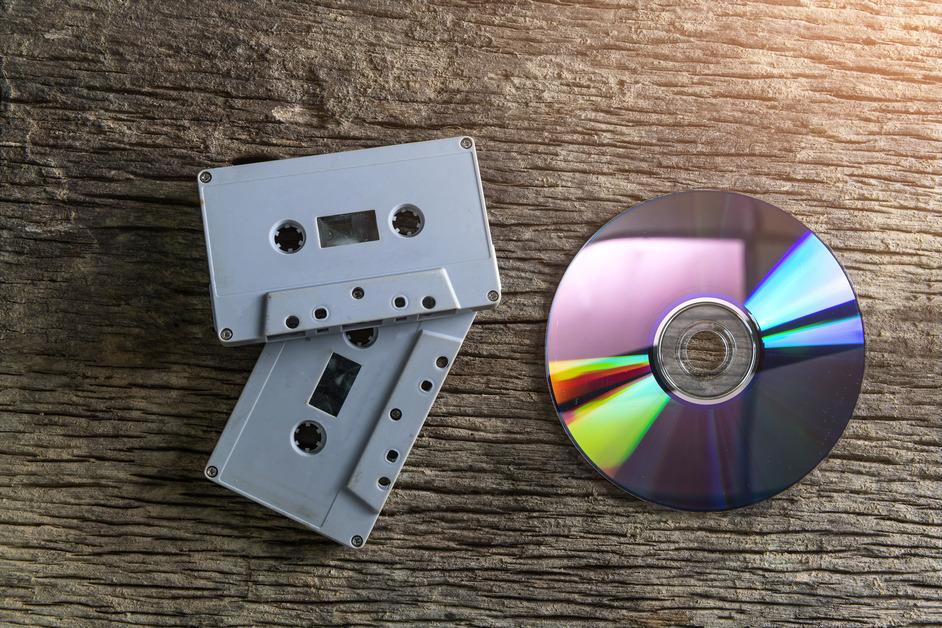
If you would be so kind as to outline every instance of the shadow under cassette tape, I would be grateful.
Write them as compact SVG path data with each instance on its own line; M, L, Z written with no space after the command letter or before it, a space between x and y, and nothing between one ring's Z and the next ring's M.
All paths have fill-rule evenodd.
M421 428L476 314L467 310L450 316L266 344L205 470L210 479L352 548L364 545Z

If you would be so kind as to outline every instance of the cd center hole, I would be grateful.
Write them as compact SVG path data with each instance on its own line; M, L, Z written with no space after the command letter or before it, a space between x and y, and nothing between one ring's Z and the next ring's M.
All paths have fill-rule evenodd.
M708 376L717 374L726 366L729 360L729 347L726 340L720 333L710 330L701 330L691 335L682 349L680 359L682 367L689 373L696 376Z
M355 346L361 348L366 348L372 346L376 339L377 333L376 328L364 328L366 329L361 329L345 332L346 337L349 342Z

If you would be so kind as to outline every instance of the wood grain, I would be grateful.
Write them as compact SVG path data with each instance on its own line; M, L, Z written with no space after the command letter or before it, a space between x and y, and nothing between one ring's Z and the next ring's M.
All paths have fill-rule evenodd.
M151 624L466 623L771 624L898 624L942 622L942 200L942 4L927 2L519 2L165 2L0 0L0 623L41 625L109 623ZM367 548L348 551L206 481L200 473L260 349L223 349L213 337L195 176L199 169L259 157L287 157L462 134L475 136L506 293L502 307L478 319ZM853 422L829 459L797 486L767 503L722 515L671 512L621 495L586 465L561 432L545 391L542 356L545 315L556 284L576 249L606 220L640 200L699 186L756 194L799 217L835 249L859 289L868 334L868 373Z

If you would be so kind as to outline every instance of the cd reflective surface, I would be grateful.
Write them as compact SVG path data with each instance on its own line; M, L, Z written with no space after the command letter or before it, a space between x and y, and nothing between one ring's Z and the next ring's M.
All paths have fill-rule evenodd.
M616 217L596 233L571 262L557 290L548 320L546 352L549 389L564 429L585 458L609 480L638 497L680 510L723 510L748 505L781 492L810 472L832 450L853 412L864 372L864 332L856 297L847 276L829 249L804 225L776 207L750 197L725 192L699 191L671 195L645 202Z

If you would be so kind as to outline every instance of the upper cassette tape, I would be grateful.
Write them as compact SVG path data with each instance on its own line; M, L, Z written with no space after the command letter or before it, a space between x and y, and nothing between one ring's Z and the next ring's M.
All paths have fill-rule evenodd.
M369 535L474 318L475 312L465 311L447 317L266 344L205 469L210 479L350 547L361 547Z
M263 341L345 329L367 323L374 326L428 317L466 309L478 310L495 306L501 295L495 253L491 241L474 145L470 138L456 138L205 170L198 177L210 272L215 326L220 339L231 344Z

